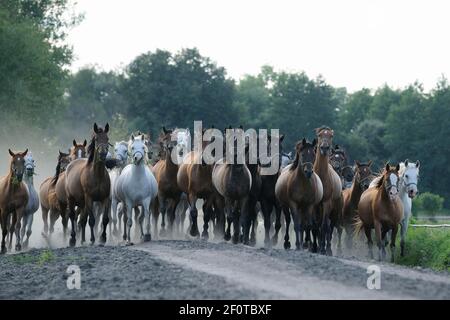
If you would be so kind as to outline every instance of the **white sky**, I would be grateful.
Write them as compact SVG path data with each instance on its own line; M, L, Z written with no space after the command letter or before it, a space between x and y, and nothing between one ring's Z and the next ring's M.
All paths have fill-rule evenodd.
M442 74L450 75L450 46L449 42L450 20L450 1L426 0L421 1L403 0L291 0L119 0L77 0L77 10L85 13L85 20L71 31L68 41L73 45L76 57L73 70L85 65L96 64L104 70L116 69L127 64L139 54L159 48L175 52L182 48L197 47L202 55L207 56L227 69L229 75L236 79L245 74L256 74L265 63L286 71L304 71L311 77L322 74L328 83L335 86L344 86L353 91L364 87L375 88L385 83L399 88L418 80L424 84L426 89L431 89Z

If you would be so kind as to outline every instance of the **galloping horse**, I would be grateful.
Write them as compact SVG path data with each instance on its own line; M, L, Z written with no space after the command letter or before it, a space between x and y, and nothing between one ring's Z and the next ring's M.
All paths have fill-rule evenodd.
M353 169L348 163L348 157L345 151L339 145L335 145L335 146L332 150L330 158L330 163L335 171L340 176L342 183L342 189L344 190L351 187L354 174Z
M316 139L311 143L307 142L305 138L296 144L296 154L294 162L282 170L275 187L275 193L283 208L286 220L286 232L284 246L285 250L290 248L289 234L290 214L292 214L294 221L294 226L296 237L296 250L303 248L303 234L306 230L306 238L305 247L309 247L310 237L310 230L312 226L313 212L314 207L318 205L322 199L323 195L323 188L322 183L319 177L313 170L313 164L315 160L315 151ZM317 235L314 231L314 241L315 251L317 247Z
M238 159L237 143L232 147L234 148L233 159L233 163L227 163L227 159L218 160L214 166L212 173L212 181L215 188L225 201L224 207L228 225L225 234L225 240L230 240L231 236L230 230L232 222L234 231L232 242L235 244L239 242L240 236L240 217L242 217L244 223L243 227L244 231L243 240L244 244L249 244L249 227L251 220L249 216L248 202L252 184L252 175L245 162L245 159ZM248 144L245 148L245 157L248 152ZM231 131L227 128L227 134Z
M174 149L176 146L176 142L174 138L178 138L174 134L175 130L167 129L163 127L159 140L162 151L162 159L154 165L153 170L158 186L158 204L159 208L158 212L154 212L156 222L160 211L162 215L162 223L160 233L161 237L166 234L165 225L165 220L166 212L169 219L169 233L171 237L173 234L173 227L175 219L175 212L181 196L182 192L177 183L178 163L172 158ZM178 150L176 150L177 154L178 157Z
M394 261L396 235L398 231L398 225L403 217L403 205L398 193L399 185L399 178L398 174L400 167L399 165L395 168L386 163L385 169L380 179L378 179L376 186L368 189L362 195L358 207L359 220L355 224L357 233L364 229L368 241L369 255L373 258L372 246L373 246L371 231L374 227L379 253L379 260L384 259L386 254L384 240L387 232L392 229L390 248L391 246L391 260Z
M404 256L405 245L405 241L410 219L412 212L412 199L416 196L418 192L418 187L419 171L420 163L418 159L415 163L408 161L410 160L406 160L400 163L399 175L400 179L399 185L400 187L399 192L399 196L403 204L403 218L401 222L401 229L400 234L401 238L400 242L401 250L401 256ZM379 177L374 179L371 184L370 187L376 186L377 183L381 177Z
M202 237L208 238L208 225L213 213L213 208L220 198L212 183L212 176L213 164L207 164L203 159L202 152L211 141L205 141L201 138L202 144L202 149L200 152L196 151L191 151L183 158L183 162L179 167L177 175L177 183L182 192L186 194L188 199L190 212L191 224L189 233L193 237L199 236L198 223L197 219L198 213L196 206L197 199L200 198L204 200L203 209L204 221ZM206 130L203 128L202 137ZM216 207L220 210L220 204ZM219 212L219 221L221 216ZM223 226L221 222L219 226Z
M58 199L56 188L58 182L63 179L64 173L71 160L71 155L59 151L55 175L46 179L41 183L39 192L42 217L44 224L44 229L42 234L45 238L50 230L50 235L54 232L54 224L61 214L64 233L66 232L67 226L67 215L65 211L66 207L62 208ZM50 229L48 223L48 215L50 211ZM66 202L65 197L65 190L64 193L64 203Z
M33 179L35 172L35 161L32 155L30 151L25 157L25 168L24 181L27 187L29 195L29 199L27 205L23 214L23 226L21 230L21 237L23 241L26 231L27 239L23 242L24 248L28 246L29 239L32 233L32 226L34 213L39 209L39 198L34 186Z
M25 168L25 156L27 155L28 149L23 152L19 152L15 153L10 150L8 150L11 157L10 165L8 174L0 179L0 215L2 230L1 254L7 253L5 241L8 231L8 224L10 215L12 212L12 223L10 227L11 238L9 244L10 248L12 245L12 235L15 231L16 239L16 251L21 251L21 223L22 217L27 205L29 198L28 192L26 184L22 181Z
M327 127L324 126L315 130L318 139L316 157L314 164L314 172L317 173L321 180L323 185L323 198L319 206L319 215L317 220L315 221L319 223L320 231L320 252L332 255L331 244L331 240L334 227L340 224L339 220L342 212L342 184L339 176L329 163L329 155L333 137L334 131ZM326 249L325 246L325 240L326 242Z
M110 193L111 201L112 215L113 229L113 233L116 235L118 231L117 229L118 215L118 207L119 201L114 192L115 184L122 171L128 163L128 143L125 141L115 142L114 149L114 159L116 159L116 166L109 171L110 180L111 186L111 195ZM119 232L121 229L121 224L122 210L120 210L119 217Z
M132 224L132 209L141 205L143 209L139 217L139 222L141 233L141 237L146 241L151 241L150 224L150 207L157 195L158 187L155 177L146 163L147 154L144 135L135 138L132 134L129 148L131 155L132 163L128 164L122 171L115 184L114 191L115 195L124 205L125 212L124 217L124 225L126 223L126 228L124 227L123 239L127 241L127 245L132 244L130 235ZM146 227L144 234L143 223L145 217Z
M87 142L88 141L84 140L83 144L78 144L74 138L72 147L70 150L70 154L71 160L73 160L86 157L86 150Z
M352 239L354 232L354 226L355 220L358 216L357 209L362 193L369 187L370 181L372 174L371 168L372 161L370 161L366 164L363 164L355 160L356 170L351 188L343 190L343 199L342 220L343 228L345 228L346 234L346 245L347 249L352 249ZM339 239L338 242L338 247L340 248L342 229L339 225L338 230Z
M98 127L95 122L92 138L88 148L88 159L77 159L71 162L67 168L65 174L66 175L65 188L67 196L69 211L69 216L72 228L69 245L74 246L76 242L75 219L75 206L82 208L81 216L82 238L83 243L85 240L85 228L88 216L91 233L91 243L95 242L94 230L95 222L95 216L93 210L94 206L94 202L100 202L103 213L103 229L100 241L106 243L106 228L109 221L109 210L110 180L108 172L105 166L105 162L109 146L109 137L108 139L109 124L106 124L105 128Z

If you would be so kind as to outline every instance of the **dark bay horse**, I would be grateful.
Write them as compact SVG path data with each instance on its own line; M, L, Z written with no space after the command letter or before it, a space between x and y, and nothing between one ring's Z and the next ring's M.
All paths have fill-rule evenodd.
M94 202L100 203L100 208L103 214L103 227L100 242L106 243L106 228L109 221L110 200L110 179L105 163L109 147L109 140L108 136L109 128L109 124L106 124L105 128L98 127L95 122L92 138L88 148L88 159L77 159L71 162L65 171L66 179L65 188L67 196L70 220L72 229L71 234L70 245L74 246L76 242L75 216L75 206L82 208L80 220L82 229L82 242L85 242L85 227L89 216L89 224L91 231L91 243L95 243L95 225Z
M311 144L304 139L296 144L296 154L294 162L283 169L276 184L275 193L283 208L286 220L286 232L284 246L285 250L290 248L289 234L290 214L294 220L294 226L296 237L296 245L297 251L303 247L310 247L310 231L312 227L313 217L313 209L321 202L323 195L323 188L322 183L319 177L313 170L313 164L315 160L315 153L316 139ZM317 249L317 233L314 231L314 245ZM303 237L305 231L306 233L306 242L303 244Z
M360 163L359 161L355 161L356 170L351 188L343 190L342 227L338 228L338 234L339 238L338 243L338 247L340 247L341 235L343 226L346 232L346 245L347 249L352 249L352 240L354 233L354 228L355 220L358 215L357 210L361 195L369 187L372 174L371 167L372 161L370 161L366 164Z
M332 255L331 244L332 235L334 227L339 225L342 212L342 183L340 177L329 163L329 156L331 149L334 131L328 127L324 126L316 129L316 134L318 139L316 157L314 164L314 172L317 173L321 180L323 185L323 198L318 208L318 216L316 216L316 223L318 223L320 234L320 253L325 254Z
M8 233L8 225L10 214L12 214L12 223L10 227L11 238L8 246L12 246L12 235L15 231L16 239L16 251L21 251L21 222L24 211L27 205L29 196L26 184L22 181L25 170L25 156L27 155L28 149L23 152L19 152L15 153L10 150L8 150L11 157L9 171L7 175L0 178L0 215L2 231L1 253L3 254L7 252L5 239Z
M369 256L373 258L372 248L373 244L371 230L375 228L375 233L377 244L379 251L379 260L383 260L386 256L385 245L385 237L388 231L392 231L391 236L391 261L394 261L395 251L395 243L399 224L403 217L403 204L399 196L399 172L400 166L392 167L387 163L381 178L378 180L376 186L368 189L362 194L358 207L359 220L355 224L357 234L363 229L368 240Z
M338 145L335 145L331 152L330 159L330 163L335 171L340 177L342 181L342 188L343 190L351 187L354 174L353 169L348 163L348 157L344 149Z

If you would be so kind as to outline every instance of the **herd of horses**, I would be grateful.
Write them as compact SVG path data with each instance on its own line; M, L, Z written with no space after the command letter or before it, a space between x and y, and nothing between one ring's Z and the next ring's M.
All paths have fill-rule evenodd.
M99 234L100 244L105 244L109 225L109 236L118 236L120 232L126 244L132 244L130 235L133 222L143 241L151 241L151 236L170 237L176 232L183 232L186 212L189 212L188 236L209 239L209 227L213 228L214 238L255 246L259 211L264 219L264 246L269 247L277 244L281 226L281 214L285 219L284 249L290 249L290 225L293 220L296 248L332 255L332 236L336 234L338 252L342 250L341 239L344 230L346 248L351 249L357 233L364 231L368 241L369 253L372 258L372 232L374 228L379 259L385 259L385 249L390 237L391 259L393 259L398 228L401 227L401 255L404 255L406 233L411 212L411 199L416 197L420 163L407 161L394 166L386 164L379 176L371 171L372 162L350 164L346 152L339 146L333 144L334 131L326 125L315 130L316 137L312 142L304 138L296 143L294 156L283 152L281 146L284 135L279 135L280 151L270 156L281 164L276 174L260 174L264 164L248 162L248 144L245 148L245 162L233 161L223 158L211 164L204 161L201 152L212 142L202 139L201 149L182 154L181 150L191 143L190 129L163 129L153 142L149 135L139 133L131 136L129 141L120 141L112 145L109 140L109 124L102 128L94 124L90 142L77 143L75 139L69 153L59 151L55 174L42 182L38 194L33 183L35 164L31 152L10 152L9 173L0 179L0 213L2 232L1 254L11 250L14 233L16 251L27 245L32 231L33 214L41 207L44 225L43 236L51 237L56 221L61 218L64 236L68 234L70 221L70 246L75 246L77 234L81 233L81 244L86 241L85 229L89 221L91 245ZM197 201L203 199L203 230L199 233ZM174 149L182 161L174 161L172 156ZM229 127L223 133L243 129ZM268 142L275 137L268 135ZM163 220L159 226L159 215Z

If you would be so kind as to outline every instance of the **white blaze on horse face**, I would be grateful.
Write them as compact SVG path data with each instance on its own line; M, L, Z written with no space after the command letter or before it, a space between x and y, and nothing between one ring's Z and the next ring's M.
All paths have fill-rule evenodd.
M389 192L389 197L390 195L391 200L395 198L397 196L398 192L398 176L395 174L391 173L389 176L390 185L391 185Z
M82 156L82 151L80 148L78 151L78 158L81 158Z

